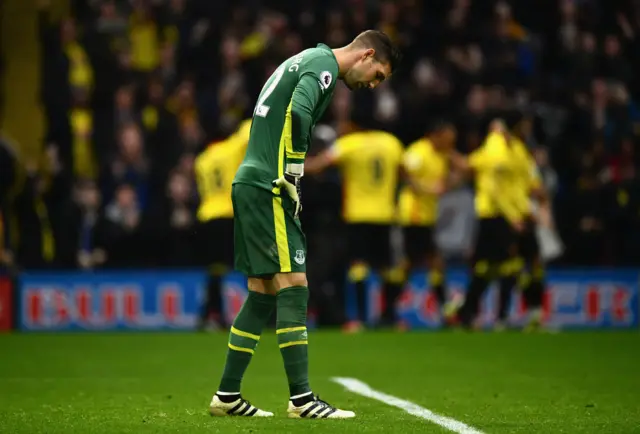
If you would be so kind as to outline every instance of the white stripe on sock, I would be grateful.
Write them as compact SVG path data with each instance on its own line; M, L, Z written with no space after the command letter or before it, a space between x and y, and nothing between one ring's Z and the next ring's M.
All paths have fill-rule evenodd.
M312 394L314 392L308 392L299 395L293 396L290 397L291 400L301 398Z
M238 395L241 393L239 392L225 392L217 391L216 394L221 396L225 396Z

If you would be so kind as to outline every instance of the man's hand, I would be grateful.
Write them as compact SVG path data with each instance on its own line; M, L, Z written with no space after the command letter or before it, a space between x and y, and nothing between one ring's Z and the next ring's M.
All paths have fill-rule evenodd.
M521 233L524 231L525 225L523 221L521 220L519 220L511 223L512 227L517 233Z
M446 186L444 182L437 182L433 184L432 184L427 187L427 191L434 195L439 196L443 195L446 191Z
M452 166L457 170L463 172L467 172L471 170L468 157L464 156L455 150L451 149L447 154L447 155Z
M285 189L287 193L295 203L295 207L294 218L297 218L302 208L301 200L300 177L296 177L285 173L285 175L271 182L273 185Z

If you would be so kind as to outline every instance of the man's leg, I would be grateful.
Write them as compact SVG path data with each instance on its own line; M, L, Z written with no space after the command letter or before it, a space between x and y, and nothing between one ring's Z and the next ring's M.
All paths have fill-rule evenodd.
M383 274L384 278L384 309L382 313L382 324L386 326L391 326L395 325L400 327L396 311L396 307L397 301L402 292L406 278L405 277L405 271L401 266L398 266L387 269Z
M224 402L223 396L233 397L240 394L240 387L243 376L250 362L259 341L263 329L269 320L276 306L276 299L272 293L268 293L268 284L260 279L249 278L249 293L240 311L234 321L230 331L226 363L218 393Z
M356 316L349 321L350 323L359 325L360 326L366 322L367 313L366 290L366 284L370 274L370 268L365 262L355 262L349 268L347 276L349 283L353 286L353 290L355 295L356 309Z
M495 326L495 330L501 330L505 328L509 313L509 309L511 305L513 291L516 286L518 279L523 267L523 262L521 258L517 257L504 262L501 265L499 271L500 276L499 285L498 310L497 319Z
M365 259L367 250L369 245L366 230L361 224L349 224L347 227L347 235L348 251L350 266L347 275L347 280L352 287L354 292L356 305L356 316L348 320L343 329L347 332L357 332L362 330L367 318L367 285L371 272L370 264Z
M524 290L525 302L529 315L527 327L527 330L534 330L541 326L542 320L542 308L545 285L545 270L539 255L534 261L531 268L531 278L528 286Z
M308 380L308 336L306 324L308 299L309 295L305 273L278 274L274 279L274 284L277 288L277 308L276 331L278 343L284 363L289 385L291 399L295 406L300 406L314 399Z
M226 328L226 325L224 317L222 313L222 296L221 287L222 277L227 269L228 268L221 264L215 264L210 266L207 273L207 286L206 297L201 309L199 323L199 327L202 331L206 326L210 315L213 314L216 321L221 328Z
M523 249L526 253L526 259L530 269L529 279L523 287L525 302L528 313L528 322L526 328L527 331L535 330L542 324L542 307L545 284L545 276L544 263L540 254L540 249L535 231L536 227L534 222L530 219L523 241Z
M368 250L369 261L374 264L378 270L381 270L381 275L383 282L383 288L384 306L380 323L384 326L396 326L401 330L405 330L407 326L399 324L396 312L396 306L397 300L401 293L404 285L405 277L405 273L401 264L397 264L394 259L394 253L392 243L392 238L394 229L392 225L388 224L382 224L378 225L371 225L371 240L373 244Z
M459 319L464 328L471 328L478 314L481 300L491 281L497 273L499 265L508 258L509 240L509 227L502 218L480 218L478 226L478 231L472 268L472 274L465 299L459 311ZM456 307L460 305L455 300L451 301L452 309L446 309L449 317Z
M206 299L200 314L200 328L205 328L209 315L213 314L216 321L223 330L228 328L222 309L222 279L234 266L234 249L230 246L234 245L234 223L233 218L217 218L201 224L199 242L201 249L201 254L207 267L207 286Z
M240 311L234 321L230 331L226 361L221 381L218 390L212 402L211 409L212 414L217 415L229 414L234 415L259 416L271 416L272 413L262 411L241 398L241 381L248 367L259 341L263 329L269 320L276 306L276 298L269 282L261 279L249 278L249 293Z
M492 271L491 263L487 260L479 260L473 264L471 281L468 286L467 293L463 303L459 309L459 319L464 328L471 328L478 313L481 299L489 285L491 277Z
M289 384L290 396L288 415L292 418L351 418L356 415L352 412L338 409L323 401L318 400L313 393L309 383L308 370L308 334L306 325L307 315L307 305L309 292L305 273L297 272L290 273L279 273L274 276L273 285L277 292L277 311L276 330L277 338Z
M440 309L444 311L446 298L445 295L444 272L444 264L437 252L433 237L433 230L431 226L426 225L416 226L407 226L403 228L405 255L408 262L405 271L405 282L410 279L412 273L418 271L422 273L426 273L426 278L428 286L438 300Z
M433 256L429 261L430 266L429 269L429 284L439 304L440 309L443 309L446 303L445 271L445 266L443 258L437 250L434 250Z
M499 283L498 312L497 319L493 329L499 331L504 330L508 321L509 309L511 305L512 295L523 267L524 261L519 255L523 251L522 246L522 234L517 233L509 227L507 221L502 221L500 226L504 238L498 237L504 241L507 253L498 266Z
M273 220L268 216L272 206L272 195L254 187L243 185L234 185L232 192L232 198L234 213L233 228L235 268L249 276L248 283L249 294L233 323L229 336L226 363L218 391L211 400L210 409L211 415L273 416L273 413L260 410L241 397L241 381L255 351L263 329L269 320L276 306L275 292L270 279L279 268L274 262L271 254L264 249L259 248L261 244L268 245L274 241Z

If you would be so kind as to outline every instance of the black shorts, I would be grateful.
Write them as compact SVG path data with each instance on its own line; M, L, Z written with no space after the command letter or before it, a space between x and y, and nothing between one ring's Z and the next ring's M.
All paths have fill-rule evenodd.
M351 263L359 261L364 262L374 268L381 268L389 266L391 262L390 232L391 226L383 224L376 224L356 223L354 224L347 224L347 232L349 259Z
M540 253L540 249L536 233L536 227L535 223L531 218L526 221L525 227L522 233L518 235L518 254L528 263L539 257Z
M413 264L424 262L431 256L435 254L437 249L434 237L435 236L433 226L407 226L403 228L403 232L405 251L407 259Z
M474 262L483 261L488 261L494 264L500 263L506 261L512 256L513 250L516 240L515 234L509 223L503 218L499 217L497 218L480 218L478 221L478 231L475 245Z
M229 267L233 267L234 259L234 223L232 218L219 218L200 223L200 229L197 237L202 265L209 266L216 264L221 264Z

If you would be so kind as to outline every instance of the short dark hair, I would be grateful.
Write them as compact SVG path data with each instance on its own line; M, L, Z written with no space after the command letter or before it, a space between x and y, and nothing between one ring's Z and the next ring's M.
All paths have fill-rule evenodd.
M384 32L376 30L368 30L361 33L354 39L353 43L355 46L367 48L373 48L375 52L374 58L379 61L390 65L392 72L395 71L402 58L402 55L399 49Z
M455 129L455 124L449 120L445 118L437 118L427 124L426 132L428 135L440 133L448 129Z
M506 126L509 130L513 130L522 120L524 118L523 113L519 110L505 110L501 117L504 121Z

